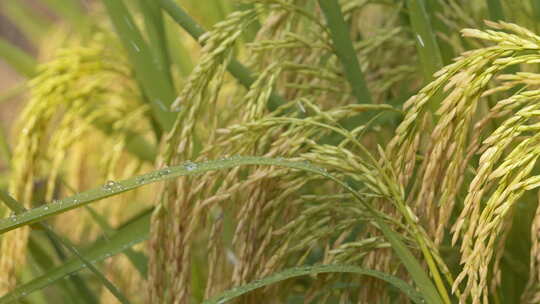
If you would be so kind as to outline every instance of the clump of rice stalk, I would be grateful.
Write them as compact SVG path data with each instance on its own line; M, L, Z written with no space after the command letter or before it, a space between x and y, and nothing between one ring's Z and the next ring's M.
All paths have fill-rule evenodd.
M505 237L510 229L513 210L523 193L535 187L536 176L530 176L538 154L537 136L528 132L535 129L535 120L537 91L529 84L534 81L524 80L524 74L500 77L506 84L493 88L492 83L495 75L511 65L537 63L539 59L540 37L525 29L513 24L486 22L491 29L483 31L467 29L462 31L463 36L495 42L495 45L467 52L436 74L437 78L409 100L406 105L407 113L389 149L395 157L394 166L400 173L400 181L405 184L410 182L413 186L409 199L426 222L429 233L440 243L447 228L453 226L453 242L461 241L461 261L463 268L453 284L453 290L458 291L461 283L465 282L461 301L471 298L473 303L488 302L489 289L493 290L500 282L500 260L504 251ZM449 221L457 199L473 157L476 153L480 153L480 159L472 177L460 216L455 223ZM508 98L501 100L479 119L475 116L481 109L485 97L504 90L508 90L518 84L525 84L522 89ZM447 94L433 117L426 107L432 96L444 89ZM496 130L489 130L489 123L496 118L505 120ZM435 122L431 136L422 139L422 133L430 124L430 120ZM426 153L418 166L417 153ZM417 176L416 181L409 180L414 172Z
M171 132L167 136L163 153L163 165L174 165L192 159L197 153L194 146L195 124L201 117L202 108L214 109L222 86L225 72L232 55L232 47L244 28L254 21L256 10L247 10L243 12L234 13L226 20L215 25L214 30L199 39L204 46L201 60L187 80L182 91L172 107L179 112L177 119ZM199 220L197 215L190 216L191 202L189 189L193 187L189 178L184 178L178 183L172 182L167 184L161 195L160 202L153 218L153 237L151 246L152 250L149 278L149 302L185 302L190 300L188 279L191 275L190 264L190 245L185 240L190 238L192 231L185 227ZM215 126L207 131L215 132L216 114L208 118L208 125ZM166 220L171 217L172 223Z
M293 100L308 96L312 97L317 104L324 105L325 109L339 105L344 105L353 101L348 84L344 81L338 58L333 55L333 48L327 27L324 23L320 10L311 9L314 5L305 5L304 1L253 1L265 9L265 18L255 40L247 45L250 52L249 63L254 70L262 70L279 59L283 74L277 83L282 95L289 100ZM351 21L351 33L364 38L355 42L354 46L363 71L370 71L366 74L368 86L374 100L380 104L395 96L398 91L396 88L406 82L417 84L418 67L413 63L416 55L413 41L405 35L406 30L398 25L398 17L403 5L363 1L351 1L343 4L344 19ZM360 23L374 10L381 14L381 24L373 31L367 31L368 22ZM399 61L400 56L408 56L412 60L407 62Z
M259 155L309 160L352 182L366 185L361 190L390 214L380 214L426 257L441 286L443 277L452 282L451 275L436 249L420 226L414 213L405 203L404 193L386 159L380 165L374 155L383 156L382 150L369 151L362 141L369 127L362 125L351 131L344 130L338 122L362 112L398 111L388 105L347 105L351 97L330 45L330 40L319 15L315 15L290 1L264 1L257 4L254 10L232 15L225 21L216 25L204 38L205 45L201 59L173 107L180 112L174 128L166 137L162 152L163 165L183 164L189 170L195 161L234 155ZM395 274L404 275L404 271L397 258L386 249L377 229L369 227L372 221L364 208L336 187L315 176L283 169L263 167L210 173L198 178L181 178L179 182L168 182L153 217L152 230L149 302L182 302L211 297L229 287L243 284L268 275L288 266L310 263L332 263L348 259L337 253L352 254L345 239L352 237L359 247L365 237L377 243L366 243L366 254L353 257L353 261ZM255 52L250 66L262 71L245 95L238 91L238 100L232 106L237 117L221 129L196 127L195 122L202 118L202 107L224 107L216 101L219 88L228 86L222 75L229 59L231 46L241 30L258 15L268 15L255 41L248 46L248 51ZM413 47L413 42L398 38L399 29L372 37L357 46L369 64L373 56L386 43L395 43ZM293 100L269 114L265 108L273 88ZM333 193L342 199L337 206L303 195L318 184L318 194ZM343 278L330 275L305 289L306 298L317 298L322 285ZM284 298L294 287L294 282L286 282L261 292ZM380 294L370 293L367 287L345 293L344 298L376 299ZM398 76L388 84L386 76L370 80L384 88L407 78ZM345 138L338 147L317 143L335 135ZM195 149L196 136L203 134L208 147L199 152ZM244 297L242 301L255 303L262 295L254 293ZM314 30L303 36L296 34L312 26L323 29L323 35ZM411 68L404 66L383 73L399 71L405 75L410 75ZM206 279L194 281L192 268L198 269ZM211 117L207 125L218 127L229 120L219 121ZM376 261L369 252L379 248L380 259ZM231 226L234 232L228 237L224 229ZM368 227L356 232L364 219ZM328 293L322 298L333 299L336 294ZM320 57L329 57L327 62L319 62ZM275 62L276 55L287 60ZM352 7L347 14L356 12Z
M135 92L130 69L117 54L118 48L105 46L107 37L98 31L83 48L77 40L71 41L53 53L48 61L40 66L38 74L29 84L30 99L20 115L16 129L20 134L14 152L12 173L9 186L10 192L28 208L39 202L56 200L61 192L87 188L110 178L130 176L141 170L141 162L126 154L124 147L128 133L134 131L133 125L136 121L142 133L146 132L144 124L147 107L140 102L140 97ZM25 264L29 226L1 236L2 254L0 258L0 269L3 277L0 294L4 294L15 286L18 274ZM90 240L97 235L99 228L83 210L75 210L55 223L57 228L76 240ZM111 214L112 224L118 223L126 213L117 208L109 208L107 204L101 204L97 209ZM36 197L36 180L45 180L45 195ZM2 204L0 211L5 217L8 209ZM96 145L96 141L102 141L107 145ZM102 129L102 125L109 125L109 129Z

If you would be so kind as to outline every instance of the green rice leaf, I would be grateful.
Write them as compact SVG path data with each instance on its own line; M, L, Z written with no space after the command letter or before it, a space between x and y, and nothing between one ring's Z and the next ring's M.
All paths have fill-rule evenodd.
M180 30L176 23L167 15L165 15L164 20L165 31L167 37L166 41L168 46L169 57L176 67L179 72L177 73L184 78L187 78L192 71L194 67L194 63L189 51L186 45L182 39L182 35L180 34Z
M0 57L7 63L16 71L23 76L27 77L31 77L35 74L36 60L32 56L28 54L23 50L7 41L1 38L0 39Z
M231 300L256 289L276 283L285 280L296 277L307 275L315 275L321 273L349 273L370 276L385 281L397 288L405 294L415 303L422 303L422 296L411 286L399 278L376 270L366 269L360 267L347 265L317 265L315 266L304 266L291 268L262 279L254 281L245 285L231 289L212 299L204 301L203 304L221 304Z
M9 20L13 22L24 37L28 39L32 42L38 42L46 36L47 31L49 31L52 24L52 21L42 14L36 11L28 1L12 0L4 0L0 2L0 8L4 16L9 16Z
M505 19L503 8L501 3L500 0L487 0L488 12L489 10L489 16L492 21L504 21ZM534 2L536 1L531 1Z
M148 273L147 264L147 258L143 253L137 252L131 248L127 248L124 253L133 265L140 273L141 277L146 278ZM100 227L104 232L104 234L107 239L116 233L116 229L112 228L109 224L107 218L98 213L94 209L89 206L85 206L87 211L88 211L94 220Z
M103 274L84 257L80 254L78 250L71 242L71 241L58 235L47 225L43 223L37 223L41 228L48 232L48 233L56 242L60 243L78 257L82 263L88 267L99 279L105 286L122 304L127 304L131 303L127 299ZM18 202L13 198L6 192L0 189L0 199L16 214L27 211L26 210L23 205Z
M407 0L407 6L414 37L416 42L417 50L419 55L421 68L424 76L424 83L432 82L434 73L443 67L443 62L442 57L431 22L430 17L427 12L426 5L424 0ZM442 99L442 92L432 97L429 104L430 109L434 112Z
M138 3L145 22L145 28L147 36L149 40L149 44L153 53L153 57L156 58L156 64L158 69L169 82L173 84L170 68L170 62L168 50L168 46L165 39L165 31L162 11L158 3L153 0L139 0Z
M5 135L4 129L0 126L0 155L7 166L8 168L10 167L11 159L11 151L8 143L7 138Z
M196 175L211 171L227 169L243 165L263 165L278 166L305 171L320 175L332 180L348 191L371 212L377 225L391 244L394 250L407 269L428 303L438 304L442 302L437 290L419 263L401 240L399 235L391 230L373 207L363 200L360 194L344 182L323 170L308 163L261 157L249 156L242 156L210 161L199 163L187 162L182 165L166 168L118 182L114 181L109 181L101 187L83 192L54 203L46 204L9 218L0 220L0 233L4 233L19 227L37 222L50 217L85 205L92 202L140 187L144 185L183 176L189 176Z
M130 60L134 66L137 79L150 103L155 120L158 122L162 130L166 131L171 129L175 119L176 114L168 109L176 97L174 88L171 82L155 63L155 58L151 49L144 39L141 33L137 27L130 13L122 0L102 0L112 21L120 39L128 53Z
M82 252L82 256L94 265L112 256L131 248L132 246L148 239L151 212L145 212L135 220L121 228L107 240L99 240L87 249ZM61 265L49 270L43 275L17 287L11 292L0 298L0 304L18 302L27 295L44 288L60 280L85 268L85 264L79 259L74 257L70 259Z
M356 97L358 103L372 103L372 99L362 73L353 44L350 39L350 31L343 17L340 6L337 0L318 0L318 2L326 19L328 27L330 31L335 53L342 64L347 80L351 86L353 95Z
M424 76L424 83L430 82L433 78L433 74L441 68L443 67L442 57L431 23L430 17L427 12L426 5L424 0L407 0L407 6L415 40Z
M533 15L537 24L540 23L540 2L535 0L532 0L530 1L533 13Z

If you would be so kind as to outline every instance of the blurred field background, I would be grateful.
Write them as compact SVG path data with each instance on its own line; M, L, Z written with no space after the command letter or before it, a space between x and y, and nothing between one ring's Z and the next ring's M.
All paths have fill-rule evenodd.
M61 16L51 10L45 1L37 0L8 0L0 2L0 39L2 43L6 43L16 47L26 54L32 57L37 57L39 45L44 37L46 37L46 33L59 23L63 22ZM0 58L0 127L9 139L14 124L13 123L19 112L21 105L24 99L24 89L21 87L27 75L16 70L11 65L7 64L3 58ZM80 4L82 8L87 5L92 1L86 1L72 0ZM4 160L0 158L0 170L6 169Z
M7 134L11 133L11 127L17 115L20 106L19 104L22 100L21 98L11 97L5 93L13 90L17 90L17 86L21 84L21 82L24 78L1 58L0 59L0 94L2 97L0 103L0 126L3 132ZM37 53L35 47L25 37L23 33L9 19L6 14L6 1L0 4L0 38L19 47L29 53L33 54ZM0 170L5 170L5 163L3 159L0 159Z

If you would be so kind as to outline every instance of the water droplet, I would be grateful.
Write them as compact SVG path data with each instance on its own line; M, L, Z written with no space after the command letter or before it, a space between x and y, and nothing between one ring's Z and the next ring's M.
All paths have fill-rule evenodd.
M129 28L133 29L133 25L127 16L124 17L125 22L128 26Z
M188 162L185 162L183 166L184 166L184 167L187 171L191 171L196 170L198 165L197 164L190 161L186 161Z
M162 101L163 100L157 99L156 98L156 102L163 111L169 111L169 110Z
M167 168L163 168L165 169L161 169L158 173L158 177L162 177L167 175L171 173L171 170Z
M217 304L222 304L226 302L227 300L227 298L220 298L219 300L218 298Z
M306 110L302 102L298 101L297 104L297 106L301 112L305 114L306 112Z
M118 187L120 185L116 182L111 180L108 180L102 187L103 189L107 191L112 191Z
M422 37L421 36L417 34L417 38L422 48L423 46L424 48L424 43Z
M133 47L136 52L140 52L140 48L138 46L135 42L131 41L131 43Z
M182 107L181 104L181 99L179 95L173 102L171 105L171 111L174 112L178 112L180 111Z

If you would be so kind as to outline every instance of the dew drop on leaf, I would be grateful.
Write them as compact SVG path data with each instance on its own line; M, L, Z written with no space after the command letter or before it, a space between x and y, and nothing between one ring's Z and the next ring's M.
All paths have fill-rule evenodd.
M102 188L107 191L111 191L118 187L120 185L117 182L110 180L104 184Z
M197 164L190 161L188 161L183 165L186 170L188 171L192 171L197 169Z
M306 112L306 110L303 104L299 101L298 103L297 101L297 106L301 112L305 114Z
M140 52L140 48L139 47L136 43L132 41L131 43L133 47L136 52Z

